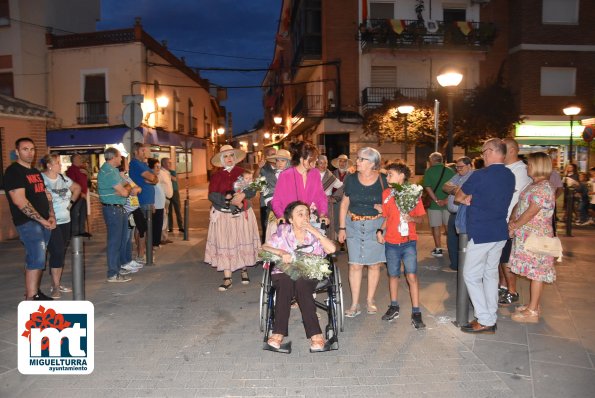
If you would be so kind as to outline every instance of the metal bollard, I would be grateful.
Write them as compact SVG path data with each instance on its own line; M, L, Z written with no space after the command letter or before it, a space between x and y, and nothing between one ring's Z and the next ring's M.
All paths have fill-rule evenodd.
M153 209L149 208L146 213L147 228L146 239L146 265L148 266L153 265L153 247L152 243L153 239L153 230L152 223L153 225L152 214L152 210Z
M463 275L466 252L468 241L468 234L459 234L459 250L458 273L457 284L456 317L455 325L460 327L467 324L469 319L469 296Z
M184 205L184 240L187 241L189 240L189 200L185 198Z
M569 187L565 184L566 206L566 235L570 238L572 235L572 219L574 208L574 190Z
M85 300L85 289L84 280L85 278L84 259L83 240L81 236L74 236L72 239L72 266L73 288L73 299L80 301Z

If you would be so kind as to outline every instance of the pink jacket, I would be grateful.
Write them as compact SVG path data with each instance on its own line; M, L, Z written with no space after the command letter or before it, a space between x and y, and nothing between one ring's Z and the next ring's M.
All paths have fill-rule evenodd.
M313 202L318 210L319 216L327 216L328 205L327 198L323 190L320 173L316 168L311 169L307 174L305 189L303 182L302 177L294 166L281 172L278 178L273 197L271 203L273 212L277 218L282 218L285 208L292 202L298 200L302 201L310 206Z

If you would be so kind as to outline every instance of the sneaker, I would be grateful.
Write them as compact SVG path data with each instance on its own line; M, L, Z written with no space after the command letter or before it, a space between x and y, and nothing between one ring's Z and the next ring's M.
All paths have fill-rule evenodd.
M137 264L132 262L134 261L130 261L130 262L121 266L120 270L123 271L121 270L129 271L129 273L134 273L138 272L139 269L140 268L134 265Z
M33 298L33 300L38 301L53 301L53 298L46 295L40 290L38 290L38 292Z
M128 276L121 273L120 273L108 278L107 277L107 282L111 282L118 283L127 282L131 281L131 278Z
M134 257L133 260L134 261L139 264L143 265L143 267L146 263L146 262L145 258L141 257Z
M59 289L60 288L54 288L53 286L51 287L50 288L50 294L51 298L56 299L60 299L61 297L61 293Z
M120 268L119 273L119 274L123 275L127 275L133 273L133 271L131 271L123 268ZM136 268L136 271L134 271L135 272L139 271Z
M398 306L394 306L390 305L386 313L382 316L381 320L391 321L399 317L400 306L396 305Z
M58 288L60 292L64 293L68 293L72 292L72 289L64 286L60 285Z
M517 293L510 293L508 290L500 299L498 302L501 305L509 305L515 303L519 301L519 294Z
M414 312L416 313L412 313L411 318L412 325L416 328L414 329L423 329L427 326L423 323L422 319L422 315L421 312Z
M432 250L431 255L435 257L439 258L443 257L443 250L440 248L434 248L436 249Z

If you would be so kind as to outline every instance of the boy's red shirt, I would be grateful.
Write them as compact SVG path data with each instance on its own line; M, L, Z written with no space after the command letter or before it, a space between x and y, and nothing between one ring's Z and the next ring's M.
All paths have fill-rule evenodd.
M402 236L398 230L398 226L400 222L400 212L393 197L386 203L384 203L386 199L390 194L392 189L388 188L383 191L382 197L383 199L382 203L383 215L386 219L386 229L384 237L385 241L392 244L400 244L409 241L418 239L416 231L416 223L412 222L409 222L409 235L406 237ZM417 204L409 214L410 216L417 217L427 214L420 199Z

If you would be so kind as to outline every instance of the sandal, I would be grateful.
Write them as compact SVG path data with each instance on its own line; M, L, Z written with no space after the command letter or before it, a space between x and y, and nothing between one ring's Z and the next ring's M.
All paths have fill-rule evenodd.
M325 342L322 334L318 334L316 335L315 335L310 338L311 342L310 349L311 352L319 352L324 351L325 347Z
M376 314L378 310L377 306L373 303L375 302L368 302L367 307L367 313L370 314Z
M528 307L529 306L525 304L520 306L515 309L515 312L520 312L525 311ZM539 304L536 311L540 316L541 311L541 307Z
M278 350L280 348L283 341L284 336L281 334L272 334L267 341L267 344L272 347Z
M512 314L511 319L516 322L525 323L538 323L539 321L539 312L526 308L525 310Z
M346 317L353 318L361 314L361 312L359 304L356 305L356 306L349 309L344 312L344 314Z
M218 288L219 291L227 291L232 285L232 278L230 277L224 277L224 282Z
M250 281L247 270L246 271L245 269L241 271L241 283L244 284L249 284Z

